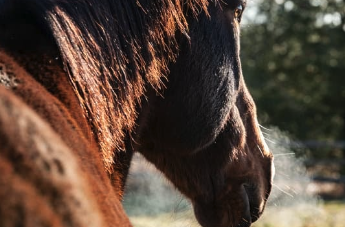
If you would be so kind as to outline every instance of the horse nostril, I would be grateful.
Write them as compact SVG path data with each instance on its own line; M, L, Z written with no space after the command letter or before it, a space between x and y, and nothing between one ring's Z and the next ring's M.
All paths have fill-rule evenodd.
M244 183L243 186L247 195L249 200L250 212L251 222L255 222L261 215L264 209L265 203L260 194L260 191L257 186L251 183Z

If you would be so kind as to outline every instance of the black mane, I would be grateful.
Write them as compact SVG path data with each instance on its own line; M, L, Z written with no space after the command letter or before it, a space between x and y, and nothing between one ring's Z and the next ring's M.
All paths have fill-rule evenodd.
M206 13L207 0L194 0L190 1L178 0L141 1L127 0L120 1L108 0L87 0L73 2L61 0L32 0L26 5L35 12L36 16L42 16L50 33L52 33L60 51L65 69L68 73L72 84L82 106L90 122L101 149L107 168L111 166L114 149L118 150L123 149L124 144L122 143L125 133L133 129L136 116L136 107L147 86L151 86L158 91L164 86L161 80L167 73L167 64L175 59L178 49L175 37L177 31L187 35L188 27L185 16L187 12L195 15L203 9Z

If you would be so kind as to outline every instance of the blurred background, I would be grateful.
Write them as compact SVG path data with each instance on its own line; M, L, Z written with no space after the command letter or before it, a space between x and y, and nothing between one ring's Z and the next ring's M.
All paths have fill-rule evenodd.
M275 154L276 172L275 183L265 214L254 226L263 227L345 227L345 0L248 0L242 24L241 39L241 53L243 72L248 87L257 105L259 121L267 129L262 129L267 143ZM148 163L137 154L133 162L124 203L125 208L135 227L156 227L160 226L193 227L198 225L194 219L190 204Z

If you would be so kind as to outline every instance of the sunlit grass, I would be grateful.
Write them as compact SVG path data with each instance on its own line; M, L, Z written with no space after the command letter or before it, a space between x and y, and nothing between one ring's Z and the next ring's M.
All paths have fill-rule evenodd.
M257 222L253 224L253 227L345 227L345 203L341 202L332 202L330 203L321 204L317 206L305 205L300 205L289 207L271 207L267 208L264 214ZM169 213L153 216L142 216L130 217L134 227L158 227L162 226L167 227L199 227L195 220L191 211L175 213Z
M186 212L177 215L175 214L164 214L156 216L150 217L145 216L137 217L130 217L132 223L134 227L198 227L200 226L196 221L193 216L191 212Z
M269 207L258 222L253 225L253 227L345 227L345 203L337 203L326 203L322 205L314 206L304 204L291 207Z

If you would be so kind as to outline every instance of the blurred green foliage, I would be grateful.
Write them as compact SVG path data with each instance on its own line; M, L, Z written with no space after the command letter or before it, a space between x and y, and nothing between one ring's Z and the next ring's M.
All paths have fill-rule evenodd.
M265 1L255 0L247 3L257 5L247 14L252 14L242 28L241 41L241 56L244 75L248 86L258 107L258 114L260 121L263 125L271 125L278 126L281 130L289 132L297 140L315 140L328 141L345 140L345 0L279 0ZM345 157L344 152L337 152L333 151L314 152L313 156Z

